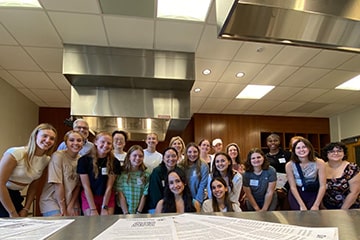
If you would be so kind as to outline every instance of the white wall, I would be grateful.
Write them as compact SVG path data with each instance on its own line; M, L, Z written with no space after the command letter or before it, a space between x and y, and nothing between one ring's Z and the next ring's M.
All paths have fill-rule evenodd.
M30 134L34 128L38 125L38 117L39 107L34 103L27 98L4 80L0 78L0 147L0 156L2 156L3 152L8 148L12 146L22 146L27 144Z
M354 109L332 117L330 119L330 127L331 141L338 141L342 139L348 138L360 135L360 107L355 109Z

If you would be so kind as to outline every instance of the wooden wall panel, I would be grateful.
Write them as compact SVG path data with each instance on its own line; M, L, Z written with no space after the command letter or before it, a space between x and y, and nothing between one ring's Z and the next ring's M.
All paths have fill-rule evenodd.
M311 133L324 134L329 136L330 132L329 119L325 118L288 117L275 116L229 115L217 114L194 114L194 139L205 138L211 140L218 137L222 139L225 147L229 143L234 142L238 144L241 150L241 158L245 159L247 152L254 147L261 147L261 132L277 132L306 133Z

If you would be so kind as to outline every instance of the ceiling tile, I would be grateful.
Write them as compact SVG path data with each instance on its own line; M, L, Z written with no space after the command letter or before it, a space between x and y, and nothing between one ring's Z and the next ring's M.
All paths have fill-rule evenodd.
M154 45L154 20L136 18L113 16L104 16L104 21L109 42L111 46L126 47L133 48L137 48L152 49Z
M303 67L298 70L294 73L287 79L280 84L282 86L287 86L304 87L308 86L310 84L315 81L319 79L330 71L326 69L308 68Z
M272 59L271 63L274 64L286 65L295 66L301 66L308 62L308 61L321 51L320 49L310 48L291 46L286 46Z
M42 69L46 71L55 72L62 72L63 48L42 48L30 47L26 47L25 49Z
M344 112L348 111L356 106L352 105L335 103L332 103L334 104L329 104L313 112L315 115L316 113L322 116L326 115L329 116L329 117L334 115L334 113Z
M287 100L292 101L310 101L317 97L318 97L328 91L329 90L323 89L305 88L296 94L292 96Z
M273 59L276 54L284 47L283 45L279 45L263 43L251 42L244 42L243 45L242 45L234 58L234 60L239 61L243 61L261 63L266 63Z
M234 56L238 50L242 43L241 41L221 40L217 38L217 27L213 25L206 25L203 33L198 47L196 50L196 57L215 59L227 60L231 60Z
M211 1L213 2L211 3L210 7L206 21L206 23L213 25L216 25L217 23L216 16L216 12L215 1Z
M272 108L269 109L268 113L271 114L278 112L279 112L283 114L290 112L304 104L304 102L297 102L285 101L287 102L283 102L277 105Z
M204 103L206 101L207 97L201 97L193 95L191 97L191 113L197 113L200 109L201 107Z
M335 50L322 50L322 51L308 62L304 66L311 67L325 68L330 69L335 68L342 64L349 59L357 54L353 53L347 52L333 51Z
M131 0L99 0L102 12L106 14L122 15L131 16L137 16L141 17L152 18L152 20L155 16L155 1L153 0L135 0L137 1Z
M203 112L212 113L221 113L226 106L231 102L231 99L217 98L207 98L200 110Z
M15 46L1 46L0 44L0 65L4 68L10 70L15 70L19 69L24 70L30 70L39 71L40 69L24 50L23 48Z
M348 95L349 95L349 91L345 90L341 90L336 89L332 90L331 90L319 96L312 100L315 102L324 103L333 103L341 101L341 99L342 99Z
M159 49L180 51L195 52L197 46L204 26L205 25L201 23L182 21L170 21L159 20L156 21L155 36L155 48Z
M240 92L240 91L246 87L246 84L233 84L217 83L213 90L209 96L209 97L214 98L225 98L234 99Z
M11 74L15 77L26 87L30 89L57 89L57 88L43 72L39 72L19 71L10 71Z
M318 110L319 109L324 107L328 104L324 103L319 103L309 102L300 106L294 110L294 112L305 113L311 113Z
M61 40L53 27L49 21L48 16L43 12L36 10L30 10L0 9L0 21L5 25L7 29L16 40L20 43L27 46L57 47L61 47L62 45Z
M249 82L263 69L265 65L264 64L254 63L240 62L235 61L231 62L223 75L220 80L221 82L234 83L240 83L244 84ZM243 72L246 74L242 77L238 79L235 75L239 72Z
M4 70L0 70L0 78L1 78L13 86L13 87L18 88L22 88L25 86L20 82L13 76L6 71Z
M195 58L196 76L196 80L199 81L218 81L223 74L224 74L225 70L229 63L229 61L217 60L211 60L199 58ZM206 69L210 69L211 70L211 74L207 75L202 74L202 71Z
M195 81L190 94L192 95L190 96L206 97L210 94L215 86L216 83L212 82L199 81ZM201 91L196 93L195 94L194 89L199 88L201 89Z
M36 90L36 95L45 102L67 102L70 100L62 93L63 92L58 90L44 89L40 89Z
M100 9L99 4L97 0L75 0L77 1L71 0L60 0L62 1L54 0L39 0L42 4L43 7L47 10L65 11L81 13L101 13Z
M0 25L0 44L9 45L18 45L18 43L16 41L3 26L4 25Z
M278 86L276 87L262 98L262 99L267 100L276 100L283 101L287 99L297 93L304 88L290 87L284 87Z
M334 89L337 86L341 84L360 74L360 71L359 73L346 71L340 70L335 70L328 73L322 77L317 81L316 81L309 85L309 87L320 88Z
M277 85L282 82L297 70L298 70L298 67L281 65L275 65L269 64L264 67L255 77L251 82L251 84L273 85Z
M246 110L249 111L259 111L266 112L273 108L281 103L280 101L266 100L260 99L262 100L259 100L248 109Z
M241 110L246 110L258 100L250 99L233 99L229 104L224 111Z
M94 45L98 45L102 46L107 45L107 39L106 41L104 26L100 15L80 14L69 13L53 12L49 12L50 17L57 29L59 33L62 37L64 43L81 44Z
M360 73L360 54L358 54L352 58L337 68L339 69L352 71L356 71Z
M59 89L64 90L70 91L70 88L71 86L69 82L65 77L63 74L59 73L48 73L48 75L53 83L59 88Z
M18 88L20 89L16 89L19 91L28 98L32 101L39 106L49 106L46 103L37 96L30 90L26 88Z

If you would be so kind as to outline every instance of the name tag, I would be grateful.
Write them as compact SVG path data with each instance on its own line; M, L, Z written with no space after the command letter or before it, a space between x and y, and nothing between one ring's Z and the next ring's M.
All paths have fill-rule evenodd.
M196 171L195 169L192 173L192 176L195 177L197 176Z
M279 163L286 163L286 159L284 158L279 158L278 161L279 159Z
M143 184L142 179L138 177L137 180L137 185L142 185Z
M101 167L101 171L102 175L108 175L108 172L106 167L102 168Z
M162 183L162 187L165 187L165 180L162 180L161 183Z
M259 180L254 179L250 179L250 186L258 186L259 184Z

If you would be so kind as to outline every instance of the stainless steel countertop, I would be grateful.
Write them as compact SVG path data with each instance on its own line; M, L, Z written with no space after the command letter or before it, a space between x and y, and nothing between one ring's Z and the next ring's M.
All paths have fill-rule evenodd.
M215 213L211 215L235 217L254 220L263 221L309 227L338 227L339 231L339 239L344 240L355 240L360 239L360 209L354 209L352 210L332 210L310 211L280 211L258 212L223 213ZM109 216L79 217L75 217L75 221L49 237L49 239L59 240L82 239L91 239L95 237L118 220L120 218L155 217L174 215L175 214L159 214L157 215L143 214L137 215L113 215ZM52 220L57 218L48 218Z

